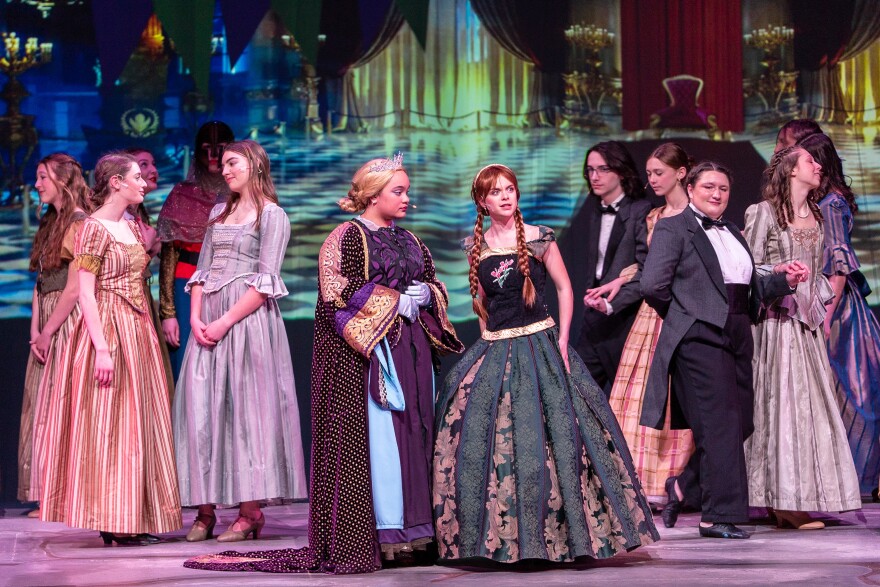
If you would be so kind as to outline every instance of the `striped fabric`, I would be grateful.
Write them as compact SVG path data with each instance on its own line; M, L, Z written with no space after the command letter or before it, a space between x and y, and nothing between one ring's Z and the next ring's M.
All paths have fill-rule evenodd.
M19 501L39 501L42 489L42 469L38 457L48 450L45 444L49 434L47 428L53 422L52 413L69 410L69 405L61 401L56 382L63 357L71 331L80 314L78 304L52 337L45 365L37 363L32 353L29 358L25 384L25 394L23 402L19 451ZM55 308L61 295L61 291L55 291L40 296L40 326L43 327ZM30 449L23 450L25 443L32 446L32 458Z
M670 413L668 409L663 431L639 425L647 379L663 321L652 308L643 302L626 341L609 400L629 447L635 468L646 496L653 502L665 502L664 480L681 472L694 449L691 430L670 430ZM655 225L663 209L651 210L647 217L648 237L649 241Z
M38 500L36 489L34 482L39 476L33 473L39 468L32 464L32 459L34 440L34 429L35 411L38 400L38 391L45 369L45 365L38 362L32 351L28 357L25 378L20 426L18 453L18 486L17 499L22 502ZM56 305L61 293L56 291L48 294L39 296L38 302L39 312L39 327L41 331ZM54 345L54 339L49 352L50 357L53 356Z
M59 408L53 406L54 396L57 389L56 381L58 372L72 327L79 315L79 308L76 304L52 337L48 350L45 364L41 365L31 352L28 360L23 397L19 444L18 499L22 501L39 501L41 491L41 466L35 457L41 454L42 444L45 439L49 410ZM41 264L37 282L38 324L41 333L44 329L51 316L55 311L69 276L69 263L73 260L75 236L86 217L86 213L76 210L62 240L61 263L57 268L44 269Z
M81 269L97 273L96 296L98 312L114 365L113 380L111 386L98 386L94 376L95 352L83 318L77 320L64 356L58 384L70 400L69 426L64 426L63 414L57 414L46 445L67 449L45 452L45 487L41 506L42 520L64 522L71 526L120 533L161 533L175 530L182 525L174 460L167 386L156 334L145 306L141 274L148 259L141 244L128 245L116 242L99 221L89 218L77 238L74 263ZM134 223L130 222L133 231L138 234Z

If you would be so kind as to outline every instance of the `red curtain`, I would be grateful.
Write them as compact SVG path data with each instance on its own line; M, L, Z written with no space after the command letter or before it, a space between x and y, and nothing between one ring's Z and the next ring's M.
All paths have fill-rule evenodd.
M668 105L668 99L661 85L664 78L680 74L691 74L705 81L699 104L716 117L720 130L741 131L744 123L743 102L742 21L740 0L656 0L649 2L634 0L621 0L621 29L623 113L623 128L629 131L648 128L651 114Z

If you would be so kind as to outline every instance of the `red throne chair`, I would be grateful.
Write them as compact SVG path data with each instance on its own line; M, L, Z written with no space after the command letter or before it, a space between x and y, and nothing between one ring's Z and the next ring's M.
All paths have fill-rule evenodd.
M661 138L666 129L705 130L710 139L714 139L717 131L716 115L709 113L698 104L704 83L702 79L689 75L683 74L664 79L662 84L670 99L670 105L658 111L651 115L650 128L655 130L657 138Z

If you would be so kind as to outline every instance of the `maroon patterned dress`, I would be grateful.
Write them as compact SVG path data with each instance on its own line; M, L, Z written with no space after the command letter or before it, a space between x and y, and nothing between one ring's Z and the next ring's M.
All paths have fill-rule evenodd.
M316 309L311 388L312 444L309 531L308 548L242 553L230 551L186 561L186 567L213 570L277 572L281 573L318 572L341 574L372 572L381 568L381 554L390 559L397 551L420 547L432 540L431 468L433 448L433 356L437 353L460 352L464 349L446 315L448 299L444 285L436 279L435 270L428 248L410 232L395 226L373 230L357 219L338 226L326 240L319 255L319 295ZM379 396L378 369L375 347L385 339L388 343L406 401L405 410L391 412L402 472L404 521L401 529L377 530L373 503L366 395ZM432 301L412 324L397 314L399 297L415 279L429 285Z

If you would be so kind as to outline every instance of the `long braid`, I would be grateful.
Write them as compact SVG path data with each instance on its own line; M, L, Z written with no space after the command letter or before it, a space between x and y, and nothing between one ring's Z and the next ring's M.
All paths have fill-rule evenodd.
M486 321L488 317L487 311L479 295L479 280L478 271L483 240L483 233L484 211L483 207L478 207L478 212L476 221L474 226L473 243L469 255L469 278L470 292L472 296L472 305L474 312L481 320Z
M528 254L528 250L526 245L524 221L520 209L517 207L514 218L516 227L518 264L518 268L524 280L522 296L525 305L528 309L534 306L536 298L535 288L530 277L530 270Z

